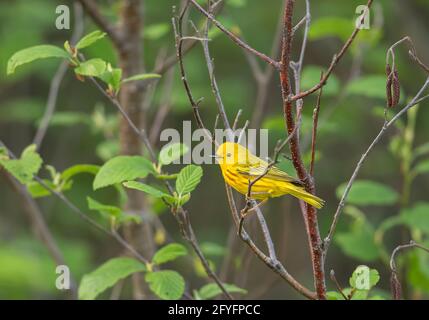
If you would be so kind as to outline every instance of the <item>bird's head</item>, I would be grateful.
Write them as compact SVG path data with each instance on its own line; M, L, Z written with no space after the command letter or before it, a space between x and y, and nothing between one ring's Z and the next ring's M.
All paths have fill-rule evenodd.
M249 156L249 151L243 146L237 143L231 142L225 142L219 146L216 152L216 158L221 165L244 164L248 162Z

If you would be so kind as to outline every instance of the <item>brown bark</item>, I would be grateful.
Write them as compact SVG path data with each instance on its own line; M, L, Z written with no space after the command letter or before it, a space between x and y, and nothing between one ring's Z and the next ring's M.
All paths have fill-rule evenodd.
M292 38L292 18L294 7L294 0L287 0L284 13L284 21L281 62L280 79L281 83L284 113L288 134L291 135L295 128L295 124L293 114L293 104L290 98L291 92L291 85L289 79L289 67L291 60ZM307 204L305 206L304 218L306 219L307 232L309 240L315 287L318 299L326 299L326 290L323 259L322 243L319 230L317 216L317 209ZM314 194L315 188L311 178L308 174L302 160L299 144L298 135L294 135L290 140L289 144L292 157L292 161L299 178L304 182L306 191Z

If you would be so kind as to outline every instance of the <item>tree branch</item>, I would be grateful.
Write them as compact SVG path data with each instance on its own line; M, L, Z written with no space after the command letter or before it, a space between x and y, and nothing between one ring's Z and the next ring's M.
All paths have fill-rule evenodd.
M262 53L256 50L250 46L227 29L209 13L203 8L194 0L189 0L200 12L213 22L213 24L229 37L235 43L242 48L250 52L275 68L279 70L279 63L273 59Z
M291 87L289 77L289 68L291 60L292 36L292 19L294 7L294 0L286 0L284 15L283 26L282 49L281 60L280 79L282 91L283 105L283 110L288 134L291 135L295 128L292 107L292 101L289 96L291 95ZM310 247L315 289L319 299L326 299L326 290L322 250L321 246L322 244L319 231L317 217L317 210L312 206L305 204L306 209L303 213L306 221L307 231ZM298 135L296 133L292 138L289 143L293 164L300 180L303 181L306 191L314 194L314 185L306 170L301 157Z

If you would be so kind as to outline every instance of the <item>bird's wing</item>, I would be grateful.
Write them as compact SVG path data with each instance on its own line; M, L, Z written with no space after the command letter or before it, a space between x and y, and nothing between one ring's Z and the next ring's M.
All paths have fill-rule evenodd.
M246 175L247 177L251 177L256 178L264 174L267 167L268 163L262 160L254 161L249 163L245 166L238 166L236 171L240 174ZM269 169L269 171L264 175L264 179L265 178L293 183L295 185L299 186L303 186L302 181L292 177L283 171L274 166Z

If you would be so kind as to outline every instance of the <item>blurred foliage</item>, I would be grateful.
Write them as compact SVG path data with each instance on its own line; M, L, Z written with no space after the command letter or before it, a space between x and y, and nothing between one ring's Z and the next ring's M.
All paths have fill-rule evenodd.
M145 25L141 33L147 73L123 80L111 42L87 19L85 28L86 37L77 47L83 50L87 61L80 61L64 41L70 38L71 30L58 30L54 27L56 0L16 1L0 2L0 137L17 155L25 150L19 160L10 159L4 149L0 154L0 165L21 180L37 200L75 278L80 285L81 298L109 297L105 293L119 280L135 272L142 272L150 289L161 298L179 298L185 291L184 279L191 279L191 292L195 299L212 299L220 294L219 287L205 283L207 275L200 261L190 252L187 259L176 259L189 250L179 244L174 248L165 249L166 242L182 240L173 216L164 213L186 204L203 251L216 271L223 271L223 259L232 253L230 273L226 278L228 291L246 297L263 285L268 270L260 268L258 262L248 262L240 250L229 251L227 239L231 223L219 170L210 166L195 166L180 168L172 162L186 152L184 145L162 147L163 143L155 142L161 166L155 168L145 155L134 157L119 157L118 118L115 110L87 81L76 81L76 77L94 76L107 85L110 94L116 94L124 81L148 81L148 87L156 89L145 110L146 122L151 124L167 93L172 105L163 127L182 129L182 120L192 120L192 112L176 68L170 93L162 89L166 80L151 72L161 49L173 55L174 41L170 22L174 0L144 2ZM353 299L388 299L389 258L393 248L412 239L425 245L429 244L429 200L427 195L429 166L429 114L427 102L423 102L398 121L369 157L351 191L329 257L327 270L334 266L340 283L349 282L343 293ZM427 43L429 4L424 0L395 2L382 0L376 2L371 19L371 29L362 31L324 88L319 125L315 171L318 194L328 202L319 216L322 236L326 234L338 201L357 160L383 124L386 88L385 65L386 49L406 34L412 36L422 60L429 61L429 47ZM34 237L31 226L16 195L2 176L0 184L0 298L67 298L67 293L55 289L55 266L47 251ZM140 218L123 210L125 186L145 192L150 212L165 225L166 230L156 227L155 241L161 249L146 264L130 259L119 257L123 252L113 240L92 229L32 179L36 173L54 190L63 192L94 219L109 227L117 227L125 221L139 222ZM301 89L307 89L317 82L336 51L351 33L356 16L355 9L362 1L312 1L312 19ZM210 32L210 45L220 89L229 118L234 118L239 109L244 109L240 125L252 116L256 103L256 85L243 53L214 27ZM310 286L312 282L303 224L296 201L286 198L273 201L264 208L275 239L287 239L276 245L294 274ZM244 0L226 0L219 20L259 50L269 53L282 2L278 0L263 2ZM17 51L43 44L55 47L54 52L27 51L17 56L9 71L40 56L65 54L72 66L61 86L57 107L40 153L43 163L30 145L43 115L51 79L59 63L60 59L44 59L18 67L12 76L6 76L8 61ZM407 298L429 298L429 256L423 252L407 251L397 257ZM195 98L204 97L200 110L209 128L213 127L216 112L201 46L186 54L185 65ZM270 151L285 134L278 79L272 79L261 127L270 130ZM398 47L395 53L401 82L402 104L414 96L425 75L410 61L406 47ZM305 164L310 163L309 147L315 96L305 100L301 137ZM285 283L277 282L260 297L269 298L298 298ZM355 286L360 263L367 264L372 275L370 289L361 290ZM104 15L113 21L117 19L120 1L99 1ZM278 167L295 174L286 150ZM332 281L328 281L330 299L343 299ZM175 180L175 193L169 196L162 184L166 180ZM189 18L198 26L204 22L199 13L192 11ZM297 2L295 23L305 13L303 5ZM294 45L294 55L299 54L298 45L303 36L298 32ZM156 265L167 262L168 270L157 270ZM132 296L126 284L123 297ZM245 279L243 268L254 276ZM388 112L388 118L397 113L396 109Z

